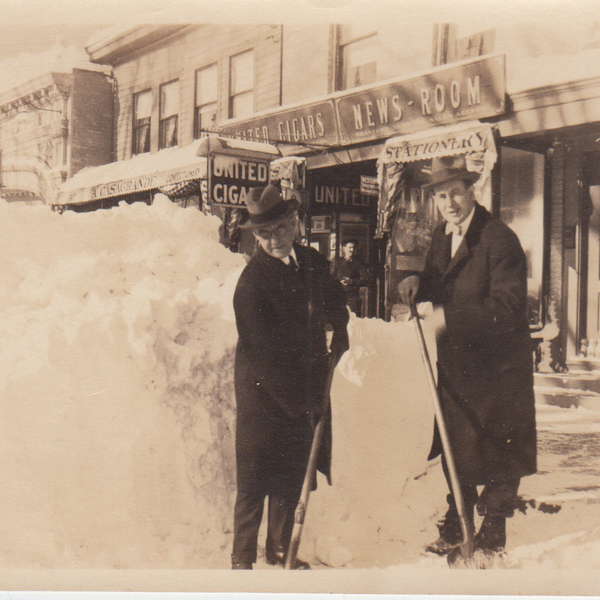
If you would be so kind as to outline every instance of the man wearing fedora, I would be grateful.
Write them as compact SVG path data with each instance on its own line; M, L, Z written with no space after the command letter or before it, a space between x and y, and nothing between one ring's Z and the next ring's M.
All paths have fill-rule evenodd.
M444 221L435 229L423 273L409 275L398 285L401 298L405 303L428 301L443 308L445 328L437 334L438 392L470 527L474 531L474 507L483 519L474 540L474 549L490 555L503 551L506 541L506 519L514 513L520 478L536 472L536 434L533 383L533 361L527 314L527 269L526 258L517 237L511 229L476 202L472 184L480 177L466 168L464 156L433 159L430 180L425 187L431 190L437 207ZM440 555L450 554L449 563L459 556L462 532L452 491L447 495L448 509L439 526L439 538L426 548ZM442 453L440 437L436 426L429 460ZM442 454L442 465L451 491L446 462Z
M232 563L233 569L251 569L257 558L257 542L265 498L268 497L268 522L265 555L267 563L283 565L293 529L295 511L306 472L316 418L323 414L330 417L329 406L323 400L329 357L326 340L326 328L333 331L331 343L332 355L339 357L348 347L347 323L348 315L343 287L331 274L329 262L314 249L294 243L298 227L298 201L284 200L274 184L261 188L251 189L246 201L250 221L240 226L252 229L258 248L239 278L234 297L238 341L235 360L237 493L234 514L234 533ZM318 469L329 477L331 438L330 418L326 422L324 441L320 449ZM295 568L308 568L308 564L298 560Z

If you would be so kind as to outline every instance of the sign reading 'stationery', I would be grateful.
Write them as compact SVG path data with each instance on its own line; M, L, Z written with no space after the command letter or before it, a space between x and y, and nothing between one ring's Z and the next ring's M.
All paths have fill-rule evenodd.
M249 189L253 187L261 187L267 185L269 178L269 160L250 158L225 154L211 154L208 158L208 188L209 200L218 205L226 207L245 207Z

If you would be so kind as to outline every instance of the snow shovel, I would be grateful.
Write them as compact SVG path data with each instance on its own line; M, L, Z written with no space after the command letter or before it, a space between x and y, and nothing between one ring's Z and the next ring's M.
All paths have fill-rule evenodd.
M325 417L323 414L318 420L314 432L306 473L295 514L295 520L284 566L285 569L295 569L296 561L310 494L316 473L318 456L324 428ZM323 398L324 406L324 414L326 413L330 402L330 392L335 368L339 358L336 353L331 352L329 356L329 361Z
M470 526L459 481L443 415L430 359L415 303L411 301L410 306L411 317L414 322L422 358L426 369L428 381L433 400L436 420L449 473L452 491L455 500L463 537L463 542L459 547L464 562L468 565L473 556L473 532Z

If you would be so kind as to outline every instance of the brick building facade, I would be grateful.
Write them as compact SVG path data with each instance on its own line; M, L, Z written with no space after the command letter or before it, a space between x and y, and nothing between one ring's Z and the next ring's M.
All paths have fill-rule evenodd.
M0 196L9 201L17 201L54 204L57 186L84 167L104 164L112 159L112 132L113 89L112 82L102 73L80 69L73 69L65 73L50 72L0 94L0 165L1 181Z

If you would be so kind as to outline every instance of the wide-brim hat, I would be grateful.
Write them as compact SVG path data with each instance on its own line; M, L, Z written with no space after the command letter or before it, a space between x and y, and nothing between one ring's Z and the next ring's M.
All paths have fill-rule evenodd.
M244 223L239 225L240 228L247 229L265 226L275 224L292 214L299 208L299 203L295 197L288 200L284 200L280 192L276 186L270 184L265 187L250 188L246 201L246 206L249 216L249 220Z
M459 179L465 180L470 184L474 183L479 179L480 174L473 171L469 171L466 167L466 163L464 155L435 158L432 159L431 172L426 183L422 186L427 190L442 183Z

